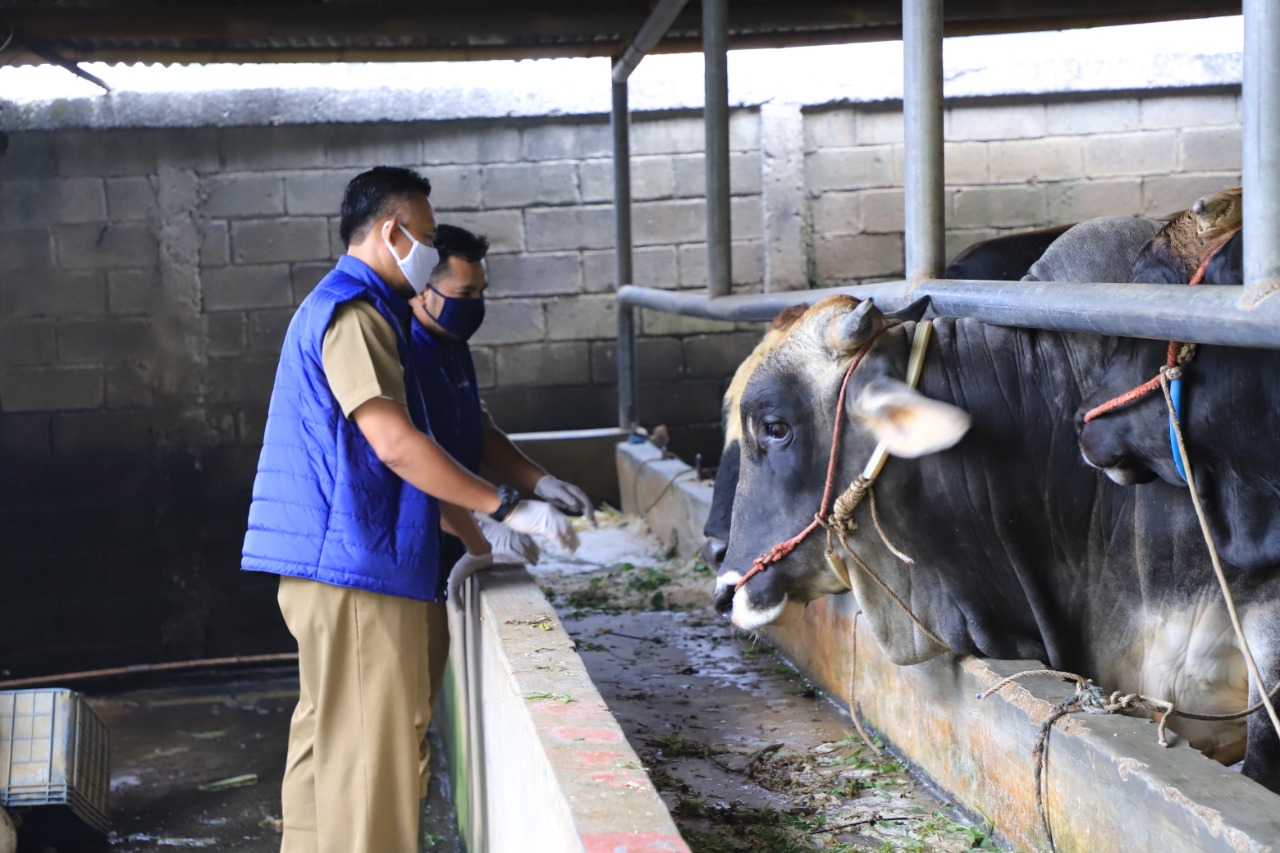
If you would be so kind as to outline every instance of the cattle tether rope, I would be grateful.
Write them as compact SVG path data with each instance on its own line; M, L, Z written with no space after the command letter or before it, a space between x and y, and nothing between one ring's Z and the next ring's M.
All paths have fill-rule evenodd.
M1126 694L1116 691L1107 696L1092 681L1073 673L1048 669L1038 669L1021 672L1007 677L976 696L980 700L997 692L1012 682L1035 676L1052 676L1075 682L1076 688L1074 695L1054 706L1039 726L1035 745L1032 751L1034 760L1033 777L1037 813L1050 851L1057 850L1043 802L1043 771L1047 763L1050 731L1059 718L1076 711L1096 714L1112 714L1124 711L1162 711L1158 729L1158 736L1161 746L1167 746L1166 728L1168 717L1175 712L1171 703L1137 694Z
M844 417L845 399L848 384L856 368L870 351L876 340L890 329L901 324L895 323L885 323L860 349L846 370L840 388L836 409L836 416L823 496L819 511L809 525L793 537L776 544L767 552L754 559L752 568L740 578L735 587L735 592L742 587L750 578L763 571L770 565L783 559L822 523L822 518L827 515L836 472L839 446Z
M1097 417L1129 404L1161 387L1164 376L1194 358L1196 345L1189 343L1179 345L1176 341L1169 341L1166 363L1155 377L1127 392L1094 407L1085 414L1083 420L1087 424ZM1216 255L1226 245L1226 241L1222 241L1204 256L1188 283L1191 287L1202 283L1209 264ZM1179 378L1175 375L1169 378Z
M1160 388L1167 375L1171 378L1178 378L1180 367L1190 361L1195 355L1196 345L1169 341L1166 362L1153 378L1129 391L1094 407L1085 414L1083 420L1087 424L1096 418L1129 404Z
M1043 806L1043 770L1047 763L1049 736L1054 724L1063 716L1078 711L1095 714L1111 714L1128 711L1161 712L1158 724L1158 741L1162 747L1167 747L1167 721L1172 716L1211 722L1228 721L1248 716L1263 707L1263 703L1280 692L1279 681L1262 700L1242 712L1212 715L1194 713L1176 709L1173 703L1140 694L1116 691L1105 697L1097 685L1077 674L1052 669L1037 669L1020 672L1006 677L977 695L979 701L1000 691L1009 684L1026 678L1042 676L1058 677L1076 684L1076 694L1053 707L1039 727L1036 744L1032 752L1034 760L1033 775L1037 812L1051 852L1056 849L1047 815Z

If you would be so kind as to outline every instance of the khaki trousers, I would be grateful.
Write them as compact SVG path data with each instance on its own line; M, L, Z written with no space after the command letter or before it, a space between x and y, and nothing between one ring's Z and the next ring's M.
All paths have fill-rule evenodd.
M416 853L419 846L419 798L425 789L426 733L436 686L431 672L435 651L428 642L428 603L335 586L304 579L281 577L278 598L281 611L299 649L300 696L292 718L282 793L283 853Z
M415 727L420 746L419 759L419 770L420 782L419 797L426 797L430 774L430 743L426 733L441 692L445 670L449 657L450 641L447 606L444 602L425 602L427 628L426 665L420 669L420 690L425 691L425 704L420 707L415 719Z

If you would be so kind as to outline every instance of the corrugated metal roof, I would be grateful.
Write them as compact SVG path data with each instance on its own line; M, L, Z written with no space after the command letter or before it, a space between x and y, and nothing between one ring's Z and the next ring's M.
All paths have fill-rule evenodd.
M39 63L57 56L69 61L162 62L403 61L617 55L649 15L651 0L476 0L471 4L385 0L231 0L198 3L165 0L0 0L0 40L13 36L0 57L0 63ZM898 38L902 5L890 0L729 0L729 47L784 46ZM947 0L944 10L948 35L1036 30L1237 14L1241 4L1219 0L1081 0L1071 3L1016 2L1012 0ZM699 50L701 10L695 1L682 13L658 51Z

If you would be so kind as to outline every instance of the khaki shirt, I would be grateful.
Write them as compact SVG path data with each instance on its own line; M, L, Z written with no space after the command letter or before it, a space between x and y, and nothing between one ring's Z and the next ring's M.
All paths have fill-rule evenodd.
M394 329L372 304L362 299L356 299L337 306L323 339L322 348L322 363L327 380L344 415L349 418L354 410L370 399L383 397L407 406L403 365L400 361Z

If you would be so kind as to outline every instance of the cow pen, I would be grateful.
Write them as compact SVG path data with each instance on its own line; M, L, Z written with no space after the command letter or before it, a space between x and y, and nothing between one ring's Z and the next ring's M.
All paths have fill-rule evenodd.
M1273 795L1188 749L1161 751L1146 721L1109 717L1062 722L1052 771L1045 769L1045 812L1052 815L1054 839L1046 840L1039 813L1039 777L1032 772L1033 732L1073 692L1056 679L1040 676L981 706L973 700L1006 676L1044 667L1036 661L938 660L903 668L884 660L848 595L815 600L797 622L763 629L781 650L855 714L863 714L913 765L1022 848L1063 850L1128 849L1270 851L1280 837ZM708 268L705 295L633 286L627 78L682 7L685 0L662 0L627 52L613 66L612 108L617 272L619 428L636 430L637 308L722 321L767 321L786 308L838 293L871 299L891 310L927 297L934 316L961 316L1001 325L1262 348L1280 348L1280 303L1271 297L1280 286L1280 242L1254 238L1244 250L1244 285L1168 289L1160 285L942 280L944 226L942 0L904 0L902 7L904 154L905 277L897 282L733 296L729 224L729 163L725 33L727 0L703 0ZM1262 0L1244 0L1243 149L1244 224L1254 235L1280 235L1280 162L1268 150L1280 126L1280 7ZM643 470L661 456L619 444L618 462L626 510L645 513L645 507L625 503L646 477L661 491L645 515L654 531L686 542L699 535L710 499L709 488Z
M887 307L928 297L937 313L1000 323L1280 348L1275 299L1266 297L1280 277L1280 247L1248 246L1247 288L944 281L941 35L1162 19L1159 3L1084 0L1068 10L1021 12L999 0L951 4L964 14L945 19L941 0L906 0L900 14L906 46L906 274L903 281L735 295L727 47L897 38L897 4L745 2L746 39L726 0L700 4L706 58L707 293L640 287L633 260L629 78L649 51L694 48L689 0L651 0L637 30L628 16L589 0L578 21L557 2L526 19L513 3L490 17L531 40L512 46L483 38L446 49L417 43L413 25L390 45L343 45L391 23L413 24L447 33L470 32L476 12L395 11L400 17L341 31L343 3L319 4L307 21L288 20L270 3L234 4L246 17L246 40L221 45L210 33L220 29L218 4L30 3L13 11L19 30L75 30L75 9L103 29L93 57L137 61L129 30L163 32L174 17L203 37L196 47L163 41L146 58L166 62L261 60L251 38L263 36L272 51L301 47L297 60L439 59L606 53L611 56L612 162L576 136L595 129L590 112L444 113L427 90L356 107L357 97L341 93L333 117L317 119L313 103L277 95L214 95L191 113L176 99L129 96L100 107L69 99L27 113L5 109L0 144L0 462L11 487L0 493L3 581L18 581L0 624L0 676L66 670L49 662L80 654L88 666L284 650L271 594L227 583L266 399L273 334L328 263L333 240L327 220L339 174L378 158L425 168L458 201L449 214L493 234L504 285L522 280L526 251L579 291L561 291L535 274L492 308L508 338L482 343L490 390L504 416L527 415L521 446L550 469L643 514L652 530L685 550L697 547L710 488L695 471L645 444L616 444L644 422L640 309L733 324L769 320L781 308L837 292L873 296ZM571 634L529 576L498 570L481 579L463 638L477 695L461 696L454 682L442 714L464 834L473 850L671 851L685 849L633 750L584 671ZM802 624L769 629L770 640L842 705L848 700L904 756L1002 838L1027 851L1041 849L1029 753L1035 724L1067 693L1040 678L979 704L972 699L1002 675L1034 666L1030 661L935 662L901 669L877 656L849 596L827 597ZM1274 797L1184 747L1165 752L1154 745L1154 726L1122 717L1063 720L1056 729L1048 801L1059 849L1271 850L1280 836ZM1259 0L1247 4L1245 186L1275 188L1280 164L1266 158L1264 144L1280 129L1276 84L1280 13ZM579 204L604 206L614 193L616 253L609 242L554 242L552 183L489 203L490 184L519 185L523 171L568 172ZM26 214L31 185L71 177L48 231L6 218ZM238 694L212 699L213 709L285 717L291 686L273 684L269 701ZM236 789L263 850L274 842L265 772L258 787ZM1278 233L1280 208L1255 192L1245 206L1252 233ZM576 359L591 406L537 375ZM652 107L647 123L678 137L698 105ZM15 283L26 268L64 273L50 290L22 303ZM710 359L686 394L669 394L666 410L704 399L723 360ZM1235 11L1217 0L1170 3L1171 14L1216 15ZM617 306L616 351L612 315L553 310L582 293L584 304ZM212 749L223 735L212 721L179 734ZM116 839L113 844L187 842L224 831L202 823L189 838ZM484 760L468 776L467 727L486 742ZM692 148L639 146L639 156L692 160ZM621 49L598 34L621 18L633 37ZM62 634L53 647L8 645L21 635ZM153 449L150 408L174 405ZM596 233L597 208L582 208L573 228ZM35 539L98 551L74 560ZM122 564L159 567L155 579L118 570ZM232 750L221 781L245 776ZM499 389L500 370L536 363ZM42 61L73 65L36 40ZM603 388L617 378L617 418ZM577 337L548 334L554 316ZM68 390L54 379L96 377ZM564 416L598 428L564 428Z

